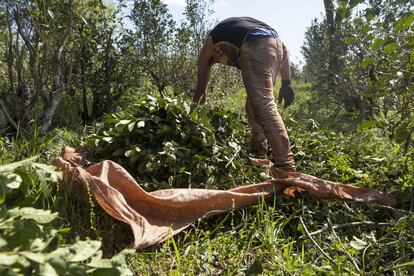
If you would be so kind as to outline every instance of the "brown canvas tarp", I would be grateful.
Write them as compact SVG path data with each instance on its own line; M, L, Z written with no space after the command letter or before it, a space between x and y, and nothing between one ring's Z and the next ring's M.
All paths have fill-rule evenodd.
M289 172L277 171L273 172L274 178L261 183L243 186L228 190L186 189L171 189L154 191L149 193L143 190L140 186L126 170L114 162L107 160L82 169L83 157L71 148L67 147L62 150L61 156L55 159L54 164L63 170L67 184L71 185L72 193L79 197L84 191L82 185L88 184L92 195L100 206L111 216L130 225L133 231L135 248L144 248L164 241L183 230L199 218L228 211L234 208L239 208L254 203L279 191L291 196L296 192L306 191L318 198L348 200L386 205L395 205L395 200L372 189L336 183L319 179L315 177L298 172ZM253 160L259 166L263 160Z

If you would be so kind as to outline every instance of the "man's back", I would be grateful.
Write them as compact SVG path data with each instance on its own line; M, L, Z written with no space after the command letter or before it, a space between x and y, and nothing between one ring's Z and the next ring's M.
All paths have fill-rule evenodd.
M271 27L264 23L260 21L250 17L232 17L222 21L216 25L210 33L212 37L214 45L215 44L223 41L231 43L237 47L240 48L243 41L248 31L255 27L259 27L270 30L274 31Z

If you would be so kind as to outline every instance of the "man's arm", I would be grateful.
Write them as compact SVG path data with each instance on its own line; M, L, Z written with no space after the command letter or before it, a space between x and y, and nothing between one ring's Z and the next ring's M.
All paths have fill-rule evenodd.
M205 104L206 98L207 88L210 77L210 70L213 62L214 45L212 39L209 35L205 41L203 47L200 52L198 61L197 82L197 86L193 98L193 102L201 104Z
M283 56L281 70L282 85L279 92L279 96L278 100L279 104L281 104L283 99L285 103L284 105L285 109L287 107L293 102L294 98L294 91L292 87L291 86L291 78L290 63L289 54L287 49L284 44L283 47Z
M289 53L285 45L283 45L283 56L281 70L281 75L282 81L285 80L291 80L290 61L289 57Z

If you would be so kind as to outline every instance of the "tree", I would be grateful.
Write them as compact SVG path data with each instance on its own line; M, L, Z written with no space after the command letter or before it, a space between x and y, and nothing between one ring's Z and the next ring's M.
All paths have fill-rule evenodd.
M79 82L74 92L80 94L82 104L78 107L84 124L100 118L106 113L112 111L131 87L138 86L139 76L139 72L137 66L131 58L133 55L128 48L126 34L118 15L121 9L120 7L106 7L102 5L91 5L84 10L83 19L77 26L77 33L79 36L79 46L75 55L80 65L74 73Z
M365 8L363 12L355 17L347 35L347 43L354 53L359 53L361 59L349 69L360 74L364 73L370 77L367 87L362 96L376 109L375 121L398 141L403 143L406 153L412 145L412 135L414 128L414 99L413 95L414 59L414 2L409 0L399 0L397 1L369 1L369 5Z
M413 89L414 53L414 15L413 11L414 3L408 0L389 1L345 1L339 0L335 2L326 1L328 9L332 3L336 3L335 12L340 13L341 21L341 27L335 26L336 45L333 49L331 44L332 26L332 14L328 11L327 19L321 22L314 21L312 25L306 32L306 40L303 50L306 62L304 71L314 83L316 87L332 97L327 97L328 103L340 99L348 111L358 110L360 122L367 120L371 121L370 126L381 128L399 141L404 143L406 152L412 143L414 98L412 93ZM331 82L332 68L335 68L334 74L335 84L333 91ZM355 7L359 7L360 12L355 12ZM338 63L331 61L336 58ZM366 5L358 6L362 2ZM331 57L333 52L336 57Z
M42 132L46 132L50 127L62 100L68 98L64 105L78 111L71 114L81 114L84 124L101 116L112 109L137 78L131 69L134 65L129 55L125 55L125 49L122 45L123 32L117 17L117 9L113 6L105 6L101 0L20 0L14 1L8 0L0 3L0 37L5 38L0 41L0 55L5 56L4 62L0 61L0 83L0 107L2 118L8 120L8 125L15 129L24 129L33 118L37 122Z
M350 25L349 21L352 14L347 1L338 0L336 4L333 0L324 0L326 13L326 17L322 22L315 21L305 34L306 40L302 49L306 60L305 72L308 72L309 78L313 80L317 87L326 98L327 103L332 102L338 105L342 105L346 110L350 112L358 109L360 121L362 121L366 118L372 116L372 110L367 101L360 95L360 90L353 80L353 75L347 73L349 66L349 62L359 57L351 56L347 45L344 41L346 35L346 31ZM353 1L353 6L358 2Z
M164 96L166 87L172 84L175 78L175 72L180 71L180 66L174 58L177 54L177 50L174 46L176 31L176 23L172 18L171 14L169 14L167 5L159 0L135 0L129 17L133 23L135 28L130 34L130 42L136 51L135 56L135 60L137 64L149 77L153 84L157 87L160 94Z
M44 1L6 1L1 4L0 8L7 18L2 27L7 29L7 45L4 53L7 58L7 79L8 87L2 91L1 96L2 109L4 114L14 114L9 116L9 122L14 128L26 126L40 98L42 102L40 117L40 129L45 132L50 126L52 118L65 91L70 87L72 79L73 49L75 43L71 42L75 8L73 0L65 1Z

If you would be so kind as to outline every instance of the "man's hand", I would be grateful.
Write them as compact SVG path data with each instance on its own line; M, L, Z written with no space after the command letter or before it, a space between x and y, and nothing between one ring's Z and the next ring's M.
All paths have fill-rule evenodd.
M282 85L279 91L278 103L281 104L283 99L285 103L283 108L287 108L289 106L290 106L294 99L294 95L295 93L292 87L291 86L291 81L289 80L282 80Z

